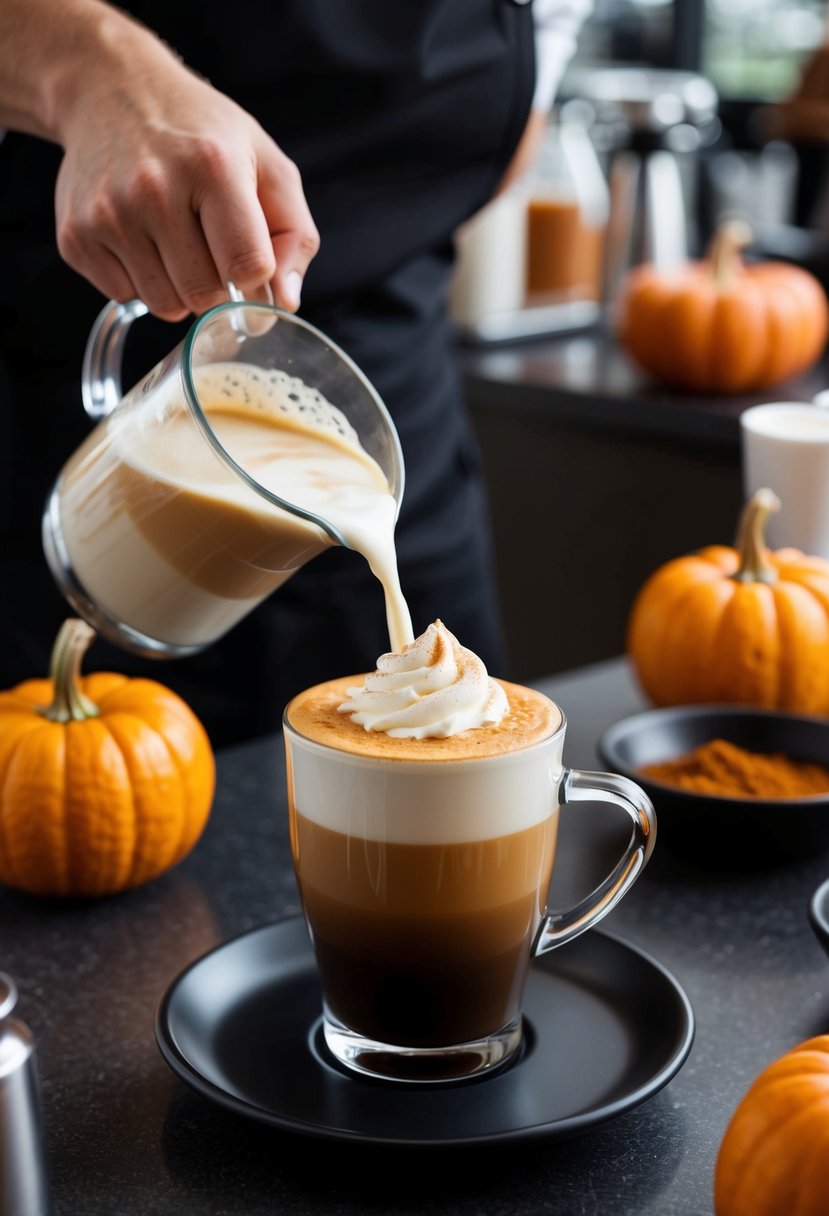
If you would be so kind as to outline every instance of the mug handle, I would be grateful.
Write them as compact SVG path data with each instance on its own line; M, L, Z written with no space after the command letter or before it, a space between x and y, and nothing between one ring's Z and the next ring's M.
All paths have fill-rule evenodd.
M604 801L622 807L631 818L633 826L630 839L621 858L605 880L588 896L570 910L550 913L543 922L534 946L533 955L538 956L571 940L601 920L624 896L639 876L652 851L656 835L656 817L652 802L641 788L629 779L614 774L565 769L560 779L556 796L560 805L580 801Z
M127 333L134 320L147 314L149 309L141 300L135 299L122 304L111 300L99 314L94 323L87 342L82 367L82 400L87 414L97 420L109 415L121 401L123 394L121 371L124 345ZM230 302L244 302L245 298L233 282L228 280L226 287ZM273 305L273 295L268 284L262 287L264 301Z

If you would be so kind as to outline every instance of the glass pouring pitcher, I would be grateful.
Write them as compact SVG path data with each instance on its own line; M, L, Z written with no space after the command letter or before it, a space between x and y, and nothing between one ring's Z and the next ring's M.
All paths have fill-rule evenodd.
M197 318L181 343L124 396L121 389L121 359L128 326L148 311L144 303L108 304L96 320L86 348L82 384L85 409L100 422L61 470L47 501L43 521L43 548L52 573L66 599L99 633L125 648L148 656L175 657L195 653L217 640L307 561L330 545L351 546L337 515L338 494L356 478L357 510L366 492L380 493L396 520L404 485L403 459L395 427L379 395L351 359L311 324L268 303L242 300L231 285L231 299Z

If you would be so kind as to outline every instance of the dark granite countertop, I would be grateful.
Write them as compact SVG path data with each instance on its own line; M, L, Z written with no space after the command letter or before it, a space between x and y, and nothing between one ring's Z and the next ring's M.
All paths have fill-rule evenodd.
M657 1096L611 1122L572 1138L479 1148L403 1149L329 1143L271 1129L223 1109L185 1087L164 1064L154 1041L153 1020L158 998L180 971L214 944L298 910L288 848L281 739L276 738L243 745L220 755L217 799L206 833L186 862L146 888L101 902L60 903L0 891L0 965L17 979L21 992L19 1011L37 1038L49 1163L56 1210L61 1216L273 1216L432 1216L710 1216L713 1163L727 1120L750 1081L772 1058L806 1037L829 1030L829 965L806 919L808 898L829 872L827 855L757 873L700 872L660 853L627 898L602 925L652 954L673 972L690 997L698 1020L695 1043L684 1067ZM596 767L595 742L605 726L643 706L624 660L614 660L543 683L569 717L564 761L573 766ZM563 902L589 878L573 850L593 837L595 807L565 808L554 902Z
M604 327L598 326L583 332L507 344L460 345L459 352L470 402L477 408L507 408L566 421L679 441L690 439L731 448L739 444L739 414L751 405L772 401L807 401L829 385L829 364L825 358L805 375L761 392L730 397L672 392L659 386L638 370Z

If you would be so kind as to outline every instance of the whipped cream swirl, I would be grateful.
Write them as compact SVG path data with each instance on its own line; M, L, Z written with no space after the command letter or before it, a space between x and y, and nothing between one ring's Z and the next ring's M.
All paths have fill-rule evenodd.
M445 738L467 730L499 724L510 708L505 692L497 682L489 677L485 665L473 652L461 646L455 636L438 620L399 653L384 654L379 658L376 671L366 676L363 688L348 688L349 699L338 707L339 713L350 714L352 721L370 731L380 731L397 738Z

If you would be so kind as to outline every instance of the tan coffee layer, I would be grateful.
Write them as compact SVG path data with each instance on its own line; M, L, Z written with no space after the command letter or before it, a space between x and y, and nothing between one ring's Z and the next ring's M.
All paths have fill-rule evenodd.
M499 682L507 694L510 710L499 725L468 730L445 739L430 739L393 738L381 731L370 731L352 722L349 715L338 713L338 706L348 699L348 689L362 685L365 676L353 676L334 680L312 687L297 695L287 706L287 718L293 729L308 739L345 752L377 758L413 761L452 761L493 756L523 749L547 737L559 728L562 718L557 706L541 693L529 688L503 681Z

